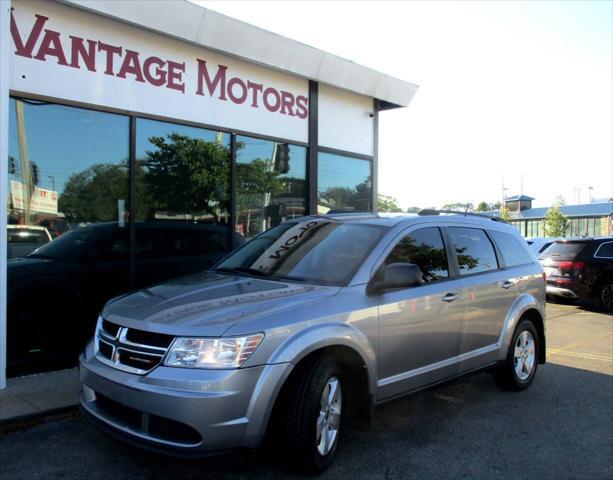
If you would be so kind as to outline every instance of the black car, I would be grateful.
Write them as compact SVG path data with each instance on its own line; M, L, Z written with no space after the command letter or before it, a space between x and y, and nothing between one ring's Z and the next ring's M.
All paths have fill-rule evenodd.
M8 307L8 375L12 376L44 370L62 368L76 364L77 355L94 330L98 312L109 299L135 288L141 288L176 277L206 270L216 263L230 251L232 243L238 247L244 240L236 233L232 242L228 226L164 221L136 222L136 229L132 278L130 274L129 229L120 227L117 222L93 224L72 230L28 255L7 261Z
M540 255L539 259L544 268L547 278L547 296L593 301L601 309L608 312L613 312L613 236L605 238L587 238L560 240L556 241Z

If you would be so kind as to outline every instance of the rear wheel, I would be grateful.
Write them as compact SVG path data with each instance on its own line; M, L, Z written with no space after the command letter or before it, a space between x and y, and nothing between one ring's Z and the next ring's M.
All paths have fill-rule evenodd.
M530 385L536 373L540 349L538 334L534 325L528 318L520 321L514 332L505 363L494 372L494 378L497 384L503 388L510 390L524 390Z
M318 473L324 470L331 464L336 453L340 437L342 424L344 387L342 373L338 364L332 356L325 355L316 359L294 377L289 389L283 443L286 453L286 459L291 468L313 473Z
M598 307L602 310L609 312L613 312L613 280L608 279L603 282L600 285L597 292L596 302Z

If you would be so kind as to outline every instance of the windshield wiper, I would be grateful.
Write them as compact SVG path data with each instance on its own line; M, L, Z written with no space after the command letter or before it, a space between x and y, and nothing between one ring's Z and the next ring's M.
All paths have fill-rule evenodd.
M254 276L272 277L273 275L258 269L256 269L245 267L221 267L213 270L219 272L237 273L241 274L242 273Z

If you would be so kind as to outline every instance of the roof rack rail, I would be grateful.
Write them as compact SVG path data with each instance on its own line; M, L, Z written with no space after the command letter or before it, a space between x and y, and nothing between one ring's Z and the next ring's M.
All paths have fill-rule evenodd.
M473 216L487 219L499 222L506 223L504 219L500 217L477 213L465 211L447 210L427 209L423 209L418 212L418 216L438 215L442 213L445 214L453 214L467 216Z

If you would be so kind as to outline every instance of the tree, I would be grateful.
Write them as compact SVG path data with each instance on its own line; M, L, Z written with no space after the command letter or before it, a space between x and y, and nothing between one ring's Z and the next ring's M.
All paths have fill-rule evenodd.
M371 211L372 207L371 196L372 192L371 188L370 177L367 180L359 184L354 188L348 187L334 186L329 188L321 194L322 200L329 204L332 210L350 210L362 212Z
M209 213L217 220L217 211L228 210L229 199L230 153L229 147L220 144L173 133L165 137L150 137L149 142L158 149L147 153L147 159L140 159L140 164L148 169L144 175L149 195L155 200L155 209L195 216L204 213Z
M476 211L479 212L483 212L492 210L491 205L484 201L481 201L476 208Z
M569 220L567 216L562 213L559 205L555 205L549 208L545 216L544 223L544 230L545 236L552 237L564 237L567 229Z
M397 204L396 199L391 196L384 195L382 194L378 194L377 201L377 210L380 212L402 212L402 210Z
M80 172L71 175L67 181L58 199L58 209L65 214L67 219L72 222L91 222L116 221L118 212L117 199L126 199L126 209L129 184L127 162L120 164L96 164Z
M502 206L500 210L501 212L501 218L506 221L509 221L511 218L509 210L506 206Z

